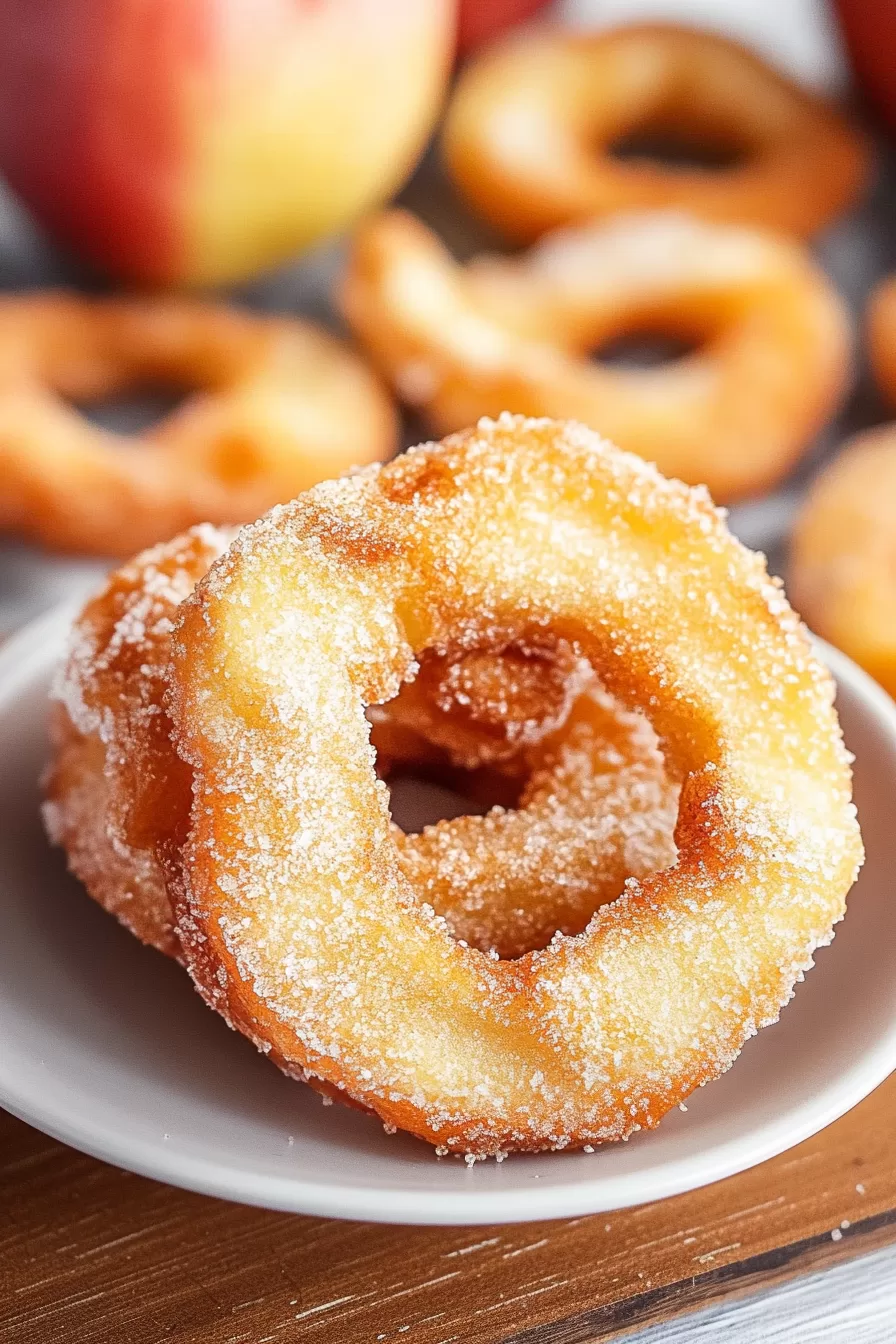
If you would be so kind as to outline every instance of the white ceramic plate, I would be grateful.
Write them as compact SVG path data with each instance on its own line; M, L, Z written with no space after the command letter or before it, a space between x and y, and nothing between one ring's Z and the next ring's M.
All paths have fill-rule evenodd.
M849 898L849 915L777 1026L759 1033L730 1073L692 1098L687 1114L675 1112L653 1133L590 1154L549 1154L467 1166L456 1158L437 1160L428 1146L403 1135L387 1136L373 1119L340 1107L325 1108L311 1091L285 1078L202 1004L181 969L138 943L87 898L43 837L38 811L38 777L44 759L46 692L72 613L69 607L52 612L5 645L0 660L0 1104L36 1126L89 1153L141 1173L198 1191L283 1210L395 1222L471 1224L571 1216L622 1207L695 1188L751 1166L810 1136L858 1102L896 1067L896 966L892 907L896 854L892 807L896 793L896 705L842 655L826 652L840 685L839 707L848 743L856 755L856 794L868 855L863 875Z

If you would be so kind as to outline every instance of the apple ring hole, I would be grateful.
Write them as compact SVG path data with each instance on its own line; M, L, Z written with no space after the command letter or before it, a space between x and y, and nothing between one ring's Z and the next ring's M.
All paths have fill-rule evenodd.
M484 815L493 808L516 809L532 769L525 750L534 741L555 730L566 720L587 666L565 644L555 648L502 642L499 637L492 646L430 649L421 653L416 674L391 702L368 709L378 772L390 789L393 821L411 835L438 821L466 815Z
M636 167L647 163L668 172L718 174L738 169L747 161L749 154L747 147L719 134L707 134L705 128L699 131L682 125L664 124L658 119L633 128L600 148L601 158L608 153L611 158Z
M418 834L427 826L469 815L484 816L496 806L511 810L517 807L524 781L502 776L498 772L485 769L467 770L452 765L446 758L442 765L403 765L390 772L386 780L390 795L390 809L393 822L407 834Z
M618 899L628 878L643 878L674 863L679 794L647 716L627 709L604 689L600 675L567 644L503 644L499 637L490 646L429 650L420 655L418 672L391 702L369 708L377 771L389 787L391 819L410 839L401 852L406 875L445 920L453 937L505 961L545 947L557 932L575 936L587 927L596 909ZM438 829L438 822L482 818L496 810L487 824Z
M590 352L590 361L604 367L619 369L653 369L678 363L700 352L706 342L698 338L657 331L641 331L614 336Z
M196 389L185 384L148 382L135 384L96 398L66 398L67 403L90 423L116 436L116 446L128 448L140 448L140 437L178 411Z

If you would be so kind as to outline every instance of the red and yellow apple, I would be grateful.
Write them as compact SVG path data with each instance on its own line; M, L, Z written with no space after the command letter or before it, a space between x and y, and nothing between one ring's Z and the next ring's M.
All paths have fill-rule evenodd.
M80 255L117 275L152 284L212 285L247 277L342 226L393 191L413 166L439 109L455 43L455 0L51 0L4 0L0 7L0 169L43 225Z
M896 131L896 11L892 3L877 3L866 0L837 0L835 7L839 18L841 31L860 87L884 118L891 131Z
M547 0L460 0L458 19L458 52L464 55L499 36L503 32L530 17L546 5Z

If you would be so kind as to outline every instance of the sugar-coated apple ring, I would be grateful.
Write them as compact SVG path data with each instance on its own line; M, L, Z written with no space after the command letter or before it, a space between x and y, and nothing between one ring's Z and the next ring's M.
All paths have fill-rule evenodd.
M386 392L362 360L329 334L305 321L255 314L211 302L168 298L92 299L61 292L3 298L0 307L0 527L63 550L125 556L195 523L247 521L312 484L353 465L389 456L396 444L396 416ZM89 402L111 397L137 384L171 384L199 389L171 415L138 437L119 436L92 424L64 401Z
M797 518L792 538L789 575L795 603L809 624L859 663L896 697L896 425L885 425L855 436L813 484Z
M539 31L492 47L471 63L462 74L448 110L443 143L449 170L474 207L508 237L524 243L555 227L629 209L676 207L716 221L753 223L808 237L848 207L861 191L869 174L870 152L865 137L838 112L738 44L722 37L670 25L638 24L591 35ZM724 160L715 169L664 165L648 157L615 157L612 146L640 133L646 139L679 141Z
M630 714L596 685L594 674L563 649L555 659L545 650L500 650L424 659L418 675L390 705L378 706L372 733L382 774L397 766L478 766L473 792L484 767L498 767L524 790L519 806L440 823L415 836L394 829L403 867L419 896L445 915L458 939L516 956L561 930L579 931L597 905L618 895L627 876L641 876L672 861L677 788L666 775L655 737L642 716ZM174 751L164 703L171 632L179 604L231 541L234 532L203 525L143 553L114 573L77 619L66 665L57 681L51 731L55 755L45 781L47 828L92 896L142 940L179 959L181 953L165 879L177 881L177 841L187 825L192 774ZM514 869L515 855L524 847L523 869Z
M397 210L373 218L359 229L343 286L342 304L351 325L400 397L420 409L437 433L449 432L505 409L527 414L578 418L673 475L708 487L723 502L758 491L782 477L835 409L844 391L850 368L850 327L844 303L801 244L736 226L705 223L670 211L620 216L548 237L522 258L483 258L459 267L422 223ZM619 338L645 332L697 343L692 354L652 368L615 367L593 362L589 352Z
M189 809L191 773L172 748L169 720L163 704L170 637L178 606L231 541L234 532L204 525L145 551L116 571L80 614L73 629L67 660L56 680L50 727L53 756L45 778L44 820L51 838L65 849L70 867L95 899L143 941L172 956L180 956L158 845L163 837L174 832Z
M746 1038L777 1017L819 944L828 941L862 856L847 762L832 704L833 685L765 564L731 538L705 494L670 481L581 426L507 417L313 490L246 529L179 610L169 674L175 743L194 771L194 799L177 917L186 962L205 998L291 1070L324 1080L390 1124L471 1155L565 1147L619 1138L656 1124L669 1107L729 1066ZM599 670L611 692L648 710L682 783L675 865L628 887L581 932L515 961L497 960L455 941L438 915L418 902L401 868L384 785L376 776L364 705L389 700L425 649L466 650L493 641L496 630L519 646L564 640Z

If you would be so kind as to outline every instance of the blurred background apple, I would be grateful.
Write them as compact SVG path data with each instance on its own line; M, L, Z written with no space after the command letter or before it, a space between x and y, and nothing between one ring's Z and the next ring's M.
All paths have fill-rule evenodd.
M460 0L458 19L458 52L463 55L496 37L506 29L526 19L545 6L547 0Z
M455 44L455 0L5 0L0 7L0 170L50 232L91 263L129 279L157 284L212 285L245 278L348 223L355 215L390 195L414 166L439 108Z
M896 5L890 0L837 0L836 6L843 34L859 85L888 124L891 130L896 130Z

